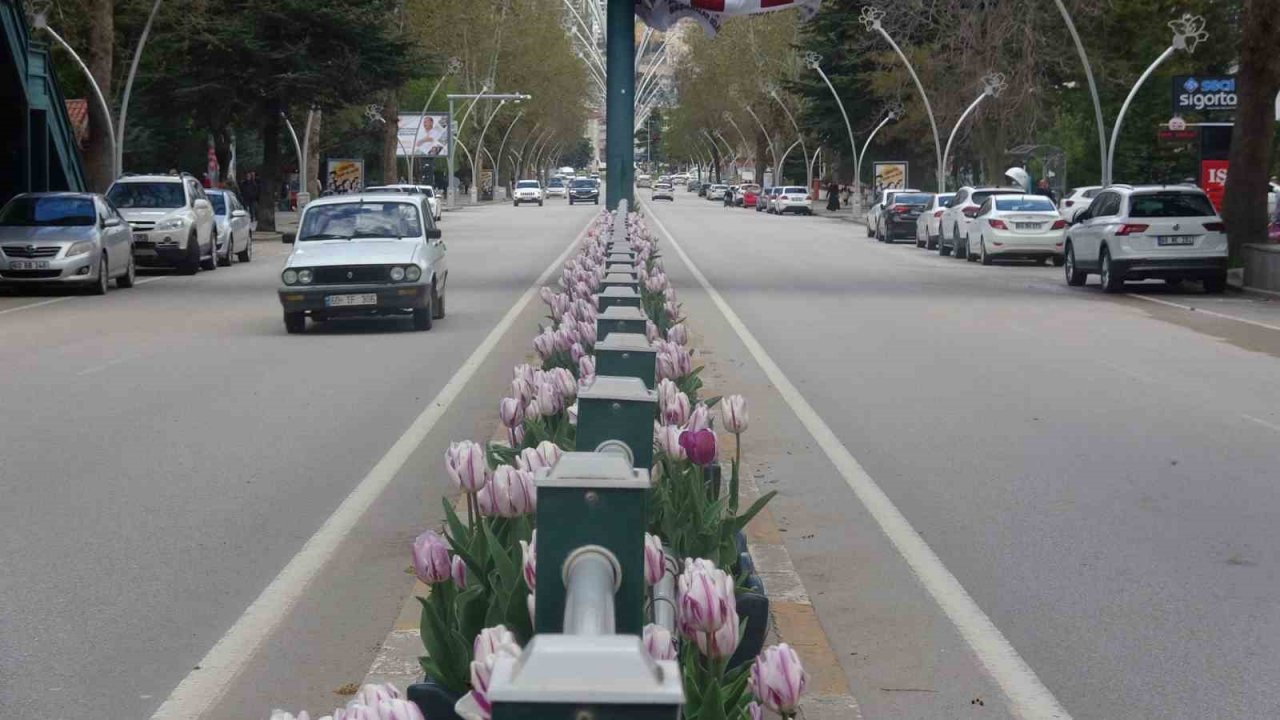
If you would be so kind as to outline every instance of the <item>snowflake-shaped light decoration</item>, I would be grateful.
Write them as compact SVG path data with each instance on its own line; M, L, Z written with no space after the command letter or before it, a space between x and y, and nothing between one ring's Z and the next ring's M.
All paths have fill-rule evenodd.
M1183 15L1179 18L1168 23L1169 27L1174 31L1173 47L1184 50L1192 54L1198 44L1208 39L1209 35L1205 28L1205 19L1201 16L1188 14Z
M904 107L901 102L894 102L885 106L885 111L884 113L887 118L893 120L899 120L905 115Z
M863 7L858 20L862 22L868 31L882 31L882 21L885 15L885 11L878 7L870 5Z
M51 0L41 0L27 3L27 13L31 26L35 29L43 29L47 27L47 18L52 8L52 4Z
M461 72L463 65L461 58L454 56L449 59L445 71L447 75L455 75Z
M987 74L983 79L984 89L985 94L994 98L998 98L1007 88L1007 83L1005 74L996 72Z
M823 58L820 54L812 51L809 51L804 54L803 59L805 65L811 69L819 69Z
M364 113L370 124L385 124L385 120L382 114L383 106L375 104L371 104L366 106Z
M727 110L722 113L722 119L726 122L733 122L732 114Z
M767 82L762 87L765 93L776 98L779 96L779 86L773 82Z

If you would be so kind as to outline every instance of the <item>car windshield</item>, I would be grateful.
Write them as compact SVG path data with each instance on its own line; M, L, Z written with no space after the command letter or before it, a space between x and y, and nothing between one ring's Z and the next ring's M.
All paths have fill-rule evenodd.
M914 194L916 193L904 193L895 195L894 202L898 204L917 205L924 205L928 203L930 195L926 193Z
M93 201L86 198L66 197L19 197L11 201L0 212L0 226L25 226L29 227L44 226L93 226L97 220Z
M549 183L549 187L557 188L559 187L563 187L565 183L562 178L553 178Z
M983 204L987 198L998 195L1021 194L1017 191L1009 190L1007 191L993 190L991 191L976 191L971 194L968 201L974 204L979 205Z
M942 194L937 197L937 206L943 208L950 207L951 203L955 196L955 194Z
M587 179L580 179L573 182L572 187L577 188L584 188L593 189L595 186L595 182L591 180Z
M524 181L519 181L517 184L517 188L538 188L539 186L537 181L526 180Z
M784 188L782 192L788 194L805 194L806 192L805 188L797 186L789 186Z
M113 185L107 194L108 199L118 208L165 209L179 208L185 206L185 195L182 182L120 182Z
M995 199L995 209L1002 211L1023 212L1056 211L1055 207L1049 199L1044 197L1003 197Z
M758 193L760 190L759 186L755 185L744 185L742 188L744 192L754 193Z
M227 204L224 194L214 192L212 193L206 193L216 215L227 215Z
M1214 216L1215 212L1207 197L1199 193L1177 192L1159 192L1148 194L1135 194L1131 196L1129 217L1138 218L1192 217Z
M418 209L413 203L388 201L384 202L352 202L311 206L307 210L297 238L300 242L331 239L354 240L369 238L412 237L421 235L421 223Z

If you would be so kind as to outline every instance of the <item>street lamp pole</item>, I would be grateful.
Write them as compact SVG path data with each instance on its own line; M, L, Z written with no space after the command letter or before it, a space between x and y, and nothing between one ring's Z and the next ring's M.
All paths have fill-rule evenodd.
M744 108L757 124L765 138L774 162L774 183L777 184L781 181L780 172L779 158L772 138L759 118L748 103L744 103Z
M475 106L481 99L516 100L520 101L531 99L530 95L518 93L510 94L497 94L489 93L490 87L487 81L481 88L481 92L474 94L450 94L446 96L449 102L449 123L448 186L448 207L452 210L455 206L456 187L454 183L455 161L455 152L458 145L458 139L465 124ZM456 101L467 99L472 101L458 123L453 122ZM473 182L479 179L473 177ZM464 145L464 151L468 152Z
M809 161L809 155L803 139L803 135L793 115L781 98L776 86L770 85L767 89L768 94L770 94L781 107L784 113L797 133L797 141L800 145L806 166L806 192L812 191L812 184L811 165Z
M858 150L848 115L842 100L828 77L821 67L822 56L814 52L807 52L804 58L806 64L812 69L816 70L832 94L841 112L847 131L855 166L858 166ZM860 177L855 174L854 181L854 195L861 205L861 196Z
M606 70L607 162L606 205L613 210L623 199L632 207L634 180L634 145L633 141L635 109L635 47L634 43L635 5L633 0L608 0L606 15Z
M903 112L901 108L894 107L888 110L884 118L872 131L864 143L862 152L859 156L855 164L855 174L860 177L860 171L861 165L867 154L875 137L884 126L891 122L901 118Z
M513 120L504 134L497 154L495 160L495 181L494 179L495 188L499 185L500 179L500 167L504 149L512 130L524 114L523 108Z
M1072 18L1062 0L1054 0L1064 20L1075 44L1078 53L1083 64L1094 107L1098 135L1100 156L1100 177L1105 184L1109 179L1106 131L1098 90L1089 60L1081 39Z
M119 164L120 156L117 151L117 140L111 116L111 110L99 85L86 64L75 50L55 31L47 23L47 16L43 13L38 13L32 19L32 24L37 29L42 29L50 35L73 59L85 74L103 113L104 118L107 124L107 133L111 146L111 150L113 177L119 177L122 171Z
M508 100L504 99L499 102L498 107L492 112L482 128L481 133L477 141L477 148L474 154L474 159L479 160L483 147L483 141L489 127ZM474 198L473 202L478 202L480 189L479 188L479 178L477 177L473 183L473 194ZM473 159L473 167L478 168Z
M115 145L117 155L116 162L117 171L122 173L124 140L128 110L132 88L141 56L159 8L163 0L155 0L135 50L125 85L121 101L119 120L116 126L117 138Z
M999 73L992 73L983 78L984 88L982 92L965 110L955 124L950 135L943 155L944 173L941 179L945 181L946 174L945 169L955 137L964 121L975 111L982 101L989 97L997 97L1002 93L1006 86L1004 75ZM939 186L939 192L946 192L945 182Z
M433 88L422 108L420 115L425 115L431 103L442 85L449 76L457 74L462 68L462 61L456 57L452 57L448 62L446 69ZM416 127L412 143L411 152L408 159L408 167L410 182L415 181L415 163L418 144L418 139L422 126L422 118L420 117Z

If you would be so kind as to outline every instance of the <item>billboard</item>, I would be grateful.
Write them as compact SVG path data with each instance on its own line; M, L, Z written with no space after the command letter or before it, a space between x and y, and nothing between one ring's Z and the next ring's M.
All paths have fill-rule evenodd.
M411 154L418 157L447 157L449 153L449 115L445 113L401 113L398 119L398 142L397 153L398 157L406 157Z
M905 161L891 161L889 162L874 162L874 172L873 189L877 192L887 189L904 189L908 187L908 172L909 164Z
M1180 75L1173 77L1173 109L1175 114L1191 111L1205 112L1210 111L1234 111L1237 106L1236 78L1232 76L1196 76Z
M325 194L341 194L359 192L364 188L364 164L362 159L328 159L327 164L327 183L325 189Z

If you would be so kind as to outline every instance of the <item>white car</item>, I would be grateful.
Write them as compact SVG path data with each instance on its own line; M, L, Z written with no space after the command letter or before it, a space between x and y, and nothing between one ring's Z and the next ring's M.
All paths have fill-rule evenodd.
M937 248L941 218L954 197L956 193L944 193L940 194L933 194L931 199L927 204L917 220L916 242L917 247L931 250Z
M415 330L430 330L434 320L444 318L448 274L444 246L425 196L395 192L363 193L328 196L313 201L303 210L296 233L286 233L284 242L295 244L281 275L282 285L278 291L287 332L292 334L304 332L308 315L315 322L342 316L411 315Z
M217 251L219 265L231 266L237 259L242 262L250 262L252 258L252 228L248 213L235 193L228 190L216 189L205 190L206 195L212 204L219 242Z
M366 188L364 192L400 192L424 195L428 200L432 211L433 219L439 222L441 218L441 209L440 200L434 191L433 186L427 185L397 184L374 186Z
M1083 186L1072 189L1060 202L1060 210L1063 218L1069 222L1074 222L1077 215L1089 206L1093 198L1102 190L1102 186Z
M996 187L976 188L966 186L959 189L940 219L940 233L937 247L939 255L945 256L953 253L956 258L965 259L971 248L977 248L969 242L973 219L980 207L988 197L996 195L1025 195L1025 190L1014 188L1000 188Z
M515 186L513 198L513 205L517 207L523 203L536 203L541 207L544 203L544 192L538 180L519 180Z
M554 197L560 197L562 198L567 196L567 182L566 178L560 177L550 179L545 193L547 198Z
M115 180L105 195L130 225L133 233L133 255L138 266L172 266L187 274L196 274L200 269L213 270L217 268L217 232L212 205L199 182L193 176L185 175L127 175Z
M812 215L812 210L807 189L801 186L784 186L772 196L773 210L775 214L781 215L791 212L808 215Z
M1065 269L1067 284L1074 286L1084 285L1089 273L1099 273L1105 292L1120 292L1126 280L1161 278L1173 284L1186 279L1200 280L1208 293L1221 293L1225 290L1228 265L1228 244L1224 224L1204 192L1193 186L1146 186L1112 185L1101 191L1066 234Z
M651 195L652 200L664 199L670 201L675 201L673 186L669 183L660 182L654 185Z
M1048 260L1057 266L1063 265L1065 235L1067 224L1050 198L1040 195L995 195L987 198L980 207L972 223L975 247L966 259L970 261L978 260L984 265L991 265L994 259L1032 259L1038 261Z
M637 187L642 188L647 188L651 187L652 179L650 175L646 174L640 174L636 176L635 182Z
M714 184L709 186L706 195L706 199L709 201L713 201L718 200L723 201L725 195L728 191L728 186L723 184Z

